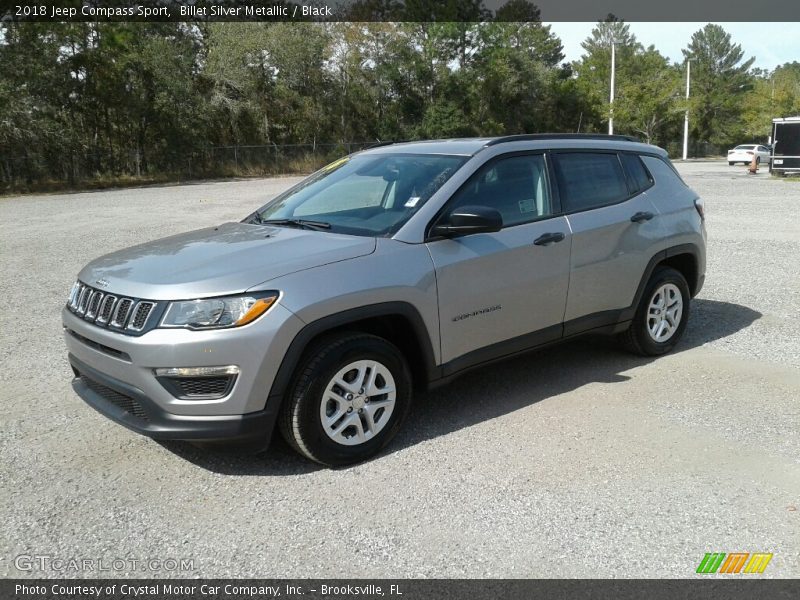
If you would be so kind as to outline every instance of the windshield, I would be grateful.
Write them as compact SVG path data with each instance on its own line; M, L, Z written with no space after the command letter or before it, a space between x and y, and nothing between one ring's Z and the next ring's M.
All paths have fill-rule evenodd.
M469 157L442 155L369 154L343 158L328 165L295 187L277 197L258 210L251 222L267 222L273 220L298 220L331 226L326 230L341 233L368 236L385 236L394 234L466 161Z
M753 145L740 145L735 148L735 150L751 150L755 148L755 146Z

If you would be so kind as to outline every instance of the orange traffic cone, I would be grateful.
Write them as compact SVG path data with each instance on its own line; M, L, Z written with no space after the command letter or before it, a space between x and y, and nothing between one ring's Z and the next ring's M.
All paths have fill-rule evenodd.
M754 152L753 158L748 169L748 173L751 174L757 174L758 170L758 159L756 154Z

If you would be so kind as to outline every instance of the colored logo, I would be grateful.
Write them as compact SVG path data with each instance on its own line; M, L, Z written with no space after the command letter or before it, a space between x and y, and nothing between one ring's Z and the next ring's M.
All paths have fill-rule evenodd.
M703 559L697 568L695 573L706 574L722 573L729 574L737 574L741 573L758 574L763 573L773 556L773 553L748 553L706 553Z

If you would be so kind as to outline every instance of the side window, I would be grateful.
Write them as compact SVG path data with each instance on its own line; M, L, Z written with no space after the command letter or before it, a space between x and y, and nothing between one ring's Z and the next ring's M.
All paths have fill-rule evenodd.
M504 226L511 226L528 222L554 214L548 186L546 165L543 154L535 155L519 155L500 159L485 166L460 189L453 198L452 208L471 205L478 205L490 207L499 211L503 219Z
M633 185L634 191L639 192L647 189L653 185L653 181L638 155L622 153L620 156L626 171Z
M570 152L554 154L556 170L558 176L563 205L567 212L580 211L612 204L622 201L631 195L617 153Z

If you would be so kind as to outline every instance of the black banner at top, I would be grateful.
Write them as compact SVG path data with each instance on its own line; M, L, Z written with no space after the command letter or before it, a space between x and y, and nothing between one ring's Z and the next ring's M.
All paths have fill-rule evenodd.
M604 19L610 14L629 22L683 22L758 21L777 22L800 21L800 0L759 0L755 2L733 2L726 0L300 0L292 1L268 0L0 0L0 21L37 21L41 22L88 21L270 21L281 22L304 21L417 21L462 22L505 21L592 22Z

